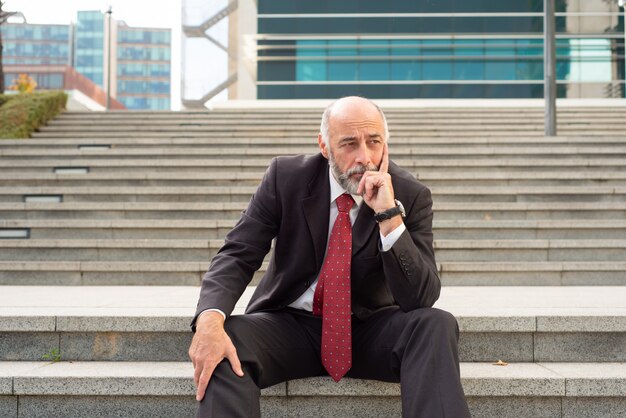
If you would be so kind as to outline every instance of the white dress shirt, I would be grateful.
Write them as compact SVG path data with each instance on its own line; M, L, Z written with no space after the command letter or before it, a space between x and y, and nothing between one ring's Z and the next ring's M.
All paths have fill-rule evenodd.
M338 197L346 192L338 182L337 182L329 166L330 200L329 212L330 211L326 249L328 246L328 241L338 213L336 202L337 197ZM319 276L302 295L288 306L290 307L305 310L311 312L315 290L318 282ZM380 250L384 252L389 250L393 246L400 236L406 229L403 222L399 226L386 236L380 235L381 241L381 246ZM353 226L360 208L363 203L363 196L353 195L352 196L356 204L352 208L349 214L351 223ZM199 316L206 312L213 311L221 313L226 319L226 314L218 309L206 309Z

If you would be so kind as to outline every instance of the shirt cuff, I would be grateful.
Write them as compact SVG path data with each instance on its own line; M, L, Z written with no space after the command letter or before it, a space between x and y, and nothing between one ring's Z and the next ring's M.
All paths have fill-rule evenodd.
M208 312L217 312L221 314L224 317L224 321L226 318L226 314L222 311L219 309L211 308L203 311L199 314L196 320L196 321L204 314Z
M406 229L405 223L401 223L399 226L386 236L383 236L381 232L380 236L381 238L380 244L381 242L381 251L384 252L389 251L402 234Z

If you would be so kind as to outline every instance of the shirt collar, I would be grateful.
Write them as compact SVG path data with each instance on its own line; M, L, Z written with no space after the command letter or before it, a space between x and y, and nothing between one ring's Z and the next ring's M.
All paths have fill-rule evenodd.
M330 203L334 202L341 194L348 193L338 182L335 178L333 174L332 170L329 166L329 172L330 194ZM359 208L363 200L362 196L354 194L350 194Z

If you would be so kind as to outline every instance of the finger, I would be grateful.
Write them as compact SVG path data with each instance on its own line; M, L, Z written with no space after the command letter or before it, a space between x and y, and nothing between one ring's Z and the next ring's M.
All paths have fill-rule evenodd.
M232 369L239 377L243 377L244 374L242 368L240 361L237 355L236 351L233 346L233 350L227 356L227 358L230 364Z
M204 364L203 364L197 363L199 364L194 364L194 382L197 388L199 382L200 376L203 370L204 366Z
M359 182L359 185L357 189L357 194L361 195L361 196L365 195L366 191L366 184L368 180L368 177L374 174L375 173L371 171L367 171L363 173L361 178Z
M383 150L382 160L380 165L379 172L386 173L388 172L389 162L388 149L388 145L386 140L385 139Z
M204 396L210 379L215 368L215 365L209 365L207 361L205 368L202 371L202 372L199 378L197 389L196 398L197 401L201 401Z
M369 201L373 198L376 193L377 188L376 185L376 180L377 179L369 177L365 184L365 196L364 198L368 201Z
M365 190L364 189L367 176L367 173L369 172L364 172L359 182L359 184L357 190L357 194L362 196L363 195Z

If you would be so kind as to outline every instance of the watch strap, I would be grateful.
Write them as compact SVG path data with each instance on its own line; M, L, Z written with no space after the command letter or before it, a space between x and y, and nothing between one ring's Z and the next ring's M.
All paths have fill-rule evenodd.
M402 211L401 210L398 206L394 206L394 207L389 209L382 212L379 212L374 215L376 222L379 222L390 219L396 216L401 215Z

